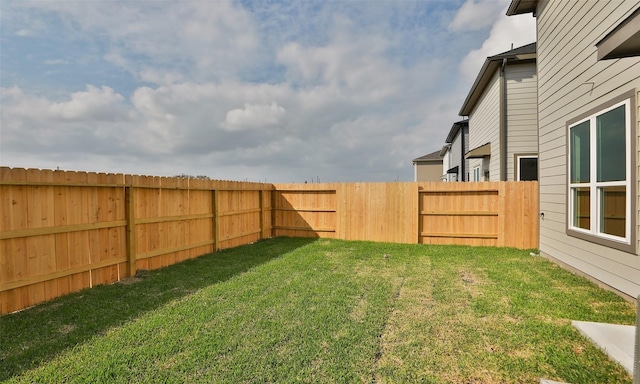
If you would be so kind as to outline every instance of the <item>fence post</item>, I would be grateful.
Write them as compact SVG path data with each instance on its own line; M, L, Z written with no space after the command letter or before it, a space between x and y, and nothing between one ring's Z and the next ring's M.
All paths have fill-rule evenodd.
M127 225L126 228L126 248L128 263L128 276L131 277L135 275L136 271L136 257L135 234L135 219L134 215L135 209L134 192L132 186L125 186L125 217Z
M259 220L260 232L259 239L263 239L265 237L263 236L264 230L264 219L263 194L263 190L261 189L257 192L259 192L259 202L260 216Z
M507 191L505 187L505 182L501 181L496 183L498 191L498 230L497 247L504 247L506 239L505 238L506 229L506 225L508 225L507 214L507 199L511 197L506 195Z
M637 311L636 320L635 350L634 355L634 363L633 384L640 384L640 295L639 295L636 302Z
M343 239L343 232L344 234L343 224L344 222L341 216L343 213L343 206L342 198L344 191L344 183L338 183L334 184L335 190L335 212L334 237L337 239Z
M214 189L212 193L213 226L213 239L214 243L213 252L217 252L219 249L219 229L218 206L218 201L219 199L218 194L218 190Z
M276 203L277 190L274 186L274 188L271 192L271 236L272 238L276 236L277 232L277 225L276 218L277 216Z
M420 192L423 188L419 186L416 187L415 195L417 199L417 203L414 205L416 209L417 214L416 229L414 232L416 233L416 244L420 244L421 234L422 219L421 214L421 201Z

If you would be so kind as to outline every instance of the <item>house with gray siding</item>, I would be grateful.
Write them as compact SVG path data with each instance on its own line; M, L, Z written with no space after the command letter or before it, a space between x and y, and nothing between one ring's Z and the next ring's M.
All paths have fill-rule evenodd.
M445 141L449 147L449 164L450 168L446 170L448 177L448 181L468 181L469 176L468 171L469 160L464 157L469 148L469 128L467 119L462 121L454 122Z
M537 39L537 68L540 216L540 253L626 297L634 298L640 295L639 197L638 138L640 127L640 0L601 1L512 0L507 15L530 14L536 17Z
M469 151L464 155L469 161L469 181L505 181L538 180L537 87L536 60L536 43L531 43L487 58L469 92L459 113L462 116L468 116L469 132Z

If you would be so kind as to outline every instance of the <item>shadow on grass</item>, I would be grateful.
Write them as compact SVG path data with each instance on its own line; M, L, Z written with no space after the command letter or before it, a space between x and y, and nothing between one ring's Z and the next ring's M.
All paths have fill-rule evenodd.
M144 314L205 287L225 281L237 275L310 243L316 239L292 238L276 238L207 255L157 270L140 273L136 277L116 284L99 286L62 297L20 312L0 317L0 381L6 380L51 359L58 354L112 328L117 327Z

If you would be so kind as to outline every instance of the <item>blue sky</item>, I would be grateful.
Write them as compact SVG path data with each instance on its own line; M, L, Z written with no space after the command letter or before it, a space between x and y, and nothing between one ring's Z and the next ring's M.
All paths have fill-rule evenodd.
M0 162L2 166L171 176L184 173L222 179L278 182L331 181L410 181L413 177L412 159L440 149L476 76L486 57L535 41L535 21L530 15L505 17L509 0L335 1L4 1L0 2Z

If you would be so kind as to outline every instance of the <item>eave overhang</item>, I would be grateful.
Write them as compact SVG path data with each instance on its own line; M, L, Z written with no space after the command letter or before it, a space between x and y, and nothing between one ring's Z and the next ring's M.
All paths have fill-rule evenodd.
M469 116L496 72L499 70L505 59L508 64L514 64L535 63L537 55L535 51L535 42L523 47L517 48L513 55L508 52L489 57L485 61L468 94L459 112L459 116ZM524 52L518 53L518 50L532 45L534 52Z
M444 159L426 159L428 160L422 159L415 159L411 161L414 163L412 164L435 164L439 163L442 164L443 160Z
M640 56L640 8L638 8L628 17L596 44L597 50L597 56L598 60L616 59L629 57Z
M509 16L530 13L536 14L536 10L538 2L538 0L513 0L508 8L506 15L507 14Z
M460 130L465 127L468 127L468 120L464 120L453 123L452 127L444 143L451 144L457 135Z
M467 159L476 158L481 158L490 157L491 155L491 143L487 143L483 145L471 150L465 154L465 158Z
M444 157L446 153L450 150L451 146L450 144L443 146L439 153L440 156L443 157Z

